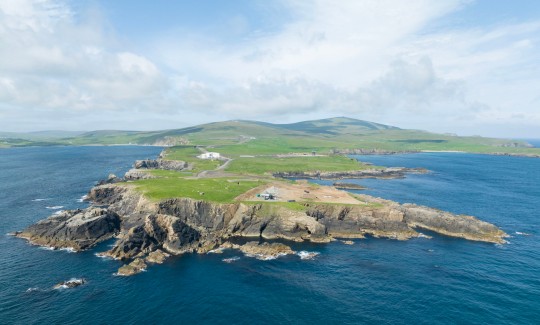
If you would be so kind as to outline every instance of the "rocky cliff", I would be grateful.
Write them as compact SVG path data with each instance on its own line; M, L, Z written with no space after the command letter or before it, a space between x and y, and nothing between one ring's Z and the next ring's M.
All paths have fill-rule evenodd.
M407 204L401 204L364 195L358 197L366 204L346 205L304 203L304 210L290 209L282 205L255 203L251 204L239 203L220 204L186 198L169 199L158 202L149 201L127 183L116 183L94 187L87 196L95 205L85 210L68 211L40 222L15 235L37 244L59 248L70 247L76 250L86 249L101 241L116 236L116 242L112 248L102 254L128 262L118 274L129 275L142 271L150 263L166 258L167 254L177 255L189 252L205 253L220 248L234 248L247 251L266 252L275 246L250 247L241 248L228 242L233 237L243 237L261 239L282 239L294 241L328 242L336 238L359 238L369 235L403 240L422 235L416 229L426 229L450 236L493 243L503 243L506 234L495 226L470 216L457 216L450 213L426 207ZM278 245L280 250L269 255L290 251Z
M111 238L120 230L121 220L120 216L113 211L100 208L92 207L85 210L76 210L64 211L58 215L54 215L29 227L23 231L14 234L18 237L28 239L33 244L57 248L68 248L78 251L89 248L102 241Z
M151 174L147 172L150 170L156 169L176 171L188 170L192 168L187 162L174 160L170 160L162 159L162 154L160 154L160 158L155 160L151 159L143 160L138 160L134 162L133 168L128 171L124 176L124 180L132 180L147 179L156 178ZM103 183L99 184L102 185Z

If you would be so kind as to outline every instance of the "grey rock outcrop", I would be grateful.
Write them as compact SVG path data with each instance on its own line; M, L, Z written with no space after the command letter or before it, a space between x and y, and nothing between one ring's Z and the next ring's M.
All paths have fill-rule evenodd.
M115 175L113 174L109 174L108 178L105 180L103 180L99 181L97 185L100 186L98 185L112 184L117 183L123 181L123 179L119 178Z
M57 215L52 216L35 224L30 226L21 232L16 233L17 237L24 238L37 245L48 246L56 248L70 248L76 251L87 249L102 241L113 237L120 229L120 217L115 213L106 209L92 207L86 210L73 210L65 211Z
M387 179L396 178L404 178L407 173L427 173L428 170L421 168L390 167L390 168L374 169L376 168L344 172L331 172L309 171L302 171L280 172L273 173L273 177L288 178L318 179L334 180L337 179L350 179L373 178Z
M152 175L145 170L141 169L130 169L125 173L124 178L125 180L130 181L144 179L149 179L156 178L156 177Z
M167 170L180 171L189 168L189 164L187 162L175 160L155 159L157 160L139 160L135 161L134 166L135 169L160 169Z
M250 257L254 257L261 260L266 260L273 259L277 258L281 256L294 254L294 251L288 246L284 244L280 243L267 243L269 242L260 243L253 241L247 243L243 245L233 245L232 249L233 248L237 249L244 253L245 255Z
M141 272L146 270L147 266L143 259L139 258L137 258L130 263L123 266L118 269L117 275L124 276L130 276Z

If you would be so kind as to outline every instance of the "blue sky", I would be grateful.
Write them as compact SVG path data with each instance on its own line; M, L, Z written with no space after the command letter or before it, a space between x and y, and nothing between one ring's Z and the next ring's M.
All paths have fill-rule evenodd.
M409 128L462 134L507 137L540 137L540 1L396 0L214 1L150 1L0 0L0 131L122 129L142 130L176 128L202 123L231 119L250 119L282 123L335 116L346 116Z

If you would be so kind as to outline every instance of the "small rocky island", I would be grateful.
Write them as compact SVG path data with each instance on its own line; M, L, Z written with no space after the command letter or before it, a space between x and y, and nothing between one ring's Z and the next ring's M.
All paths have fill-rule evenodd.
M471 216L457 215L431 208L412 204L402 204L366 195L353 195L330 186L311 187L306 181L293 183L274 179L248 191L228 202L213 202L204 198L180 197L155 200L148 197L136 184L142 181L154 181L150 170L185 171L191 169L193 164L181 161L165 161L162 156L156 161L138 161L123 180L112 175L90 190L87 199L93 203L87 209L66 211L43 220L15 234L31 243L56 248L70 248L76 251L86 250L105 240L117 238L112 249L98 254L124 261L125 265L118 270L118 275L132 275L146 269L149 264L162 263L168 256L189 253L218 253L225 249L236 249L249 256L265 259L294 253L290 247L282 243L267 243L278 238L285 241L327 243L336 239L362 238L367 235L402 240L423 236L422 229L449 236L490 243L504 243L505 233L495 226ZM264 201L257 193L277 189L289 195L298 194L295 200L288 200L281 203ZM391 169L356 172L357 177L402 177L404 170ZM301 176L312 177L331 177L330 173L306 173ZM255 240L244 244L238 244L234 241L239 238ZM294 173L280 173L281 177L290 177ZM345 173L334 173L335 178L342 178ZM222 191L230 190L227 185ZM356 173L348 172L349 176Z

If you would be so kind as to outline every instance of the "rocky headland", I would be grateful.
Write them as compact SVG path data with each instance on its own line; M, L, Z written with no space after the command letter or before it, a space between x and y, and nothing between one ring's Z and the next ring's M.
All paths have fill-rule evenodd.
M449 236L491 243L504 243L505 233L493 225L470 216L457 215L427 207L410 204L402 204L365 195L356 195L353 204L332 204L325 202L309 201L299 202L301 209L252 201L246 198L248 193L259 190L254 188L230 203L218 203L192 198L179 198L151 201L135 188L130 181L154 177L148 171L154 169L181 171L192 169L189 164L183 161L165 160L161 154L157 160L138 160L122 179L111 174L107 179L100 182L85 196L93 204L86 209L65 211L38 222L15 235L37 245L79 251L88 249L105 240L116 238L114 245L107 251L97 254L125 261L116 274L126 276L145 271L149 264L160 264L172 255L180 255L186 253L217 253L227 249L235 249L248 256L264 260L295 253L290 247L282 243L269 243L264 240L307 241L325 243L341 238L347 244L353 243L345 239L363 238L367 235L402 240L418 237L427 237L419 231L424 229ZM402 178L407 173L426 173L426 169L394 168L376 168L346 172L304 172L274 173L275 177L331 179L376 177L381 178ZM350 189L358 185L336 182L335 186ZM257 239L240 245L233 242L239 238Z
M149 264L161 263L171 255L214 252L226 249L236 249L248 256L265 259L294 253L288 245L263 241L279 239L297 242L307 241L325 243L338 239L362 238L367 235L402 240L424 236L420 231L424 229L449 236L491 243L504 243L505 233L493 225L470 216L457 215L427 207L410 204L402 204L365 195L357 195L360 204L353 205L326 204L318 202L302 202L303 209L290 209L286 206L249 202L216 203L190 198L178 198L154 201L148 199L128 182L114 182L93 187L87 197L93 203L88 209L67 211L38 222L15 235L34 244L58 248L67 248L77 251L88 249L100 242L115 237L116 241L111 249L99 254L124 261L125 265L118 270L118 275L132 275L145 270ZM257 241L241 245L232 243L237 238L252 238ZM144 163L135 165L144 168L154 167L153 163Z

